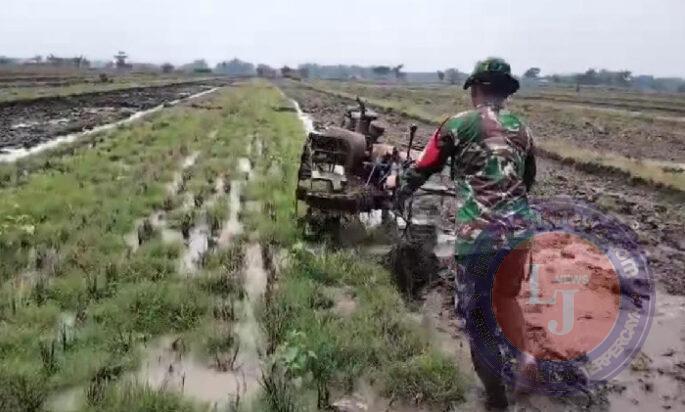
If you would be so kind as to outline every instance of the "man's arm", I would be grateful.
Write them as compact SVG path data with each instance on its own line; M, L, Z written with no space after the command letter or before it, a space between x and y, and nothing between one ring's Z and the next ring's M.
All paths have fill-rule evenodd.
M442 170L454 150L455 144L455 137L451 128L445 122L441 125L432 136L421 154L411 166L400 175L400 187L398 193L398 198L404 200L427 181L431 175Z

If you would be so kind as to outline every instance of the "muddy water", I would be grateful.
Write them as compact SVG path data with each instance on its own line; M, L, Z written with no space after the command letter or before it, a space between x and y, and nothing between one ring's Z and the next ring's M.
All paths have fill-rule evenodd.
M134 122L148 116L153 113L157 112L170 105L176 105L182 100L192 100L214 92L220 88L213 88L190 96L184 99L180 99L154 107L150 109L137 112L125 119L111 123L95 127L89 130L57 137L48 141L29 148L7 148L0 152L0 163L10 163L18 160L59 146L65 143L73 142L82 137L109 130L119 126Z
M214 205L223 191L224 182L222 177L216 178L215 188L215 192L204 204L204 209L198 223L190 230L188 241L185 244L186 248L181 258L181 272L191 275L197 274L202 265L202 258L209 252L210 246L210 240L212 236L211 229L208 223L207 213L207 209Z
M662 292L657 292L656 301L656 311L650 332L640 354L632 364L611 382L612 392L609 396L612 411L621 412L628 410L685 410L685 297L668 295Z
M220 247L227 247L233 239L242 233L243 229L242 225L239 220L239 217L242 205L240 200L241 192L241 186L244 182L237 180L233 180L231 183L228 201L229 215L227 221L223 223L221 232L219 236L218 243Z
M219 236L218 245L224 247L230 243L234 238L243 233L243 227L239 220L240 213L242 208L241 195L243 188L244 180L232 180L231 183L228 202L229 202L229 216L226 222L222 226L222 230ZM248 158L240 158L238 161L238 170L245 175L247 179L253 179L253 175L252 166Z
M243 369L225 372L217 370L214 361L200 359L192 354L185 353L180 342L176 338L167 336L158 340L148 349L141 368L131 379L139 384L147 385L153 388L173 391L220 408L228 406L231 402L235 401L238 394L242 397L251 393L258 388L258 382L249 372Z
M245 265L243 273L244 279L244 288L246 293L246 297L242 305L242 315L239 322L236 326L236 331L240 339L241 345L240 349L241 355L246 355L256 361L259 357L258 355L264 346L264 341L259 323L257 319L256 310L261 303L266 289L268 276L262 258L262 249L259 243L253 242L246 247L245 254Z
M200 267L203 256L209 251L209 239L211 235L211 230L206 220L206 217L203 216L200 221L190 231L186 247L181 259L181 272L191 275L196 274Z
M165 243L171 243L183 240L181 234L168 228L168 223L166 220L166 214L161 211L154 211L148 218L136 220L133 231L124 236L124 239L126 244L132 252L136 252L140 246L138 236L138 231L146 220L151 224L154 230L159 231L162 239Z
M181 164L180 171L175 174L173 179L171 183L167 187L167 193L170 195L178 194L182 183L183 176L183 172L194 165L200 153L196 151L191 154L184 159Z
M304 113L301 108L299 103L295 100L291 98L291 102L295 108L298 118L302 122L304 130L308 134L314 130L314 121L311 115Z
M83 410L83 406L86 400L85 391L85 387L74 387L62 391L52 396L48 397L45 403L45 408L50 411L55 412L75 412Z
M245 158L239 158L238 161L238 171L243 174L244 174L247 179L251 179L253 177L252 166L252 165L249 159Z

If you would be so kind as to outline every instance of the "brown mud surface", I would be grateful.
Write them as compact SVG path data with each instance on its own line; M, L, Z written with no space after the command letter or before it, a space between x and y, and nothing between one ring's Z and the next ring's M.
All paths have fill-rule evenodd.
M199 93L212 88L212 83L186 83L163 86L134 88L108 92L99 92L60 97L50 97L0 103L0 153L9 148L29 148L61 136L88 130L127 118L137 112L143 111Z
M685 214L682 194L660 191L645 185L632 184L619 176L588 173L550 159L540 158L538 162L538 184L532 195L538 198L564 196L579 200L618 217L636 232L647 255L658 286L657 309L648 339L637 359L614 379L592 391L567 399L531 395L515 399L516 410L539 411L595 410L599 411L652 410L682 410L685 406L683 396L685 389L685 334L682 319L685 314L685 298L676 295L685 295L685 281L682 274L685 270ZM433 276L419 299L421 306L417 318L440 348L462 365L470 365L469 344L455 316L453 278L444 270L442 275ZM565 242L559 245L539 244L535 246L533 259L550 267L592 267L602 271L607 263L593 250L580 242ZM285 86L284 92L299 103L303 111L312 115L316 126L338 125L345 108L351 101L301 87ZM533 342L533 350L539 356L562 357L587 350L576 342L560 342L540 332L549 316L542 313L526 314L528 338ZM449 258L451 224L449 218L450 201L441 203L433 196L425 196L418 204L421 213L436 215L441 231L436 251L444 268ZM606 300L608 306L597 311L580 313L579 321L588 321L595 315L606 317L607 328L612 319L606 313L618 298L619 288L603 277L593 288L593 299ZM385 142L406 145L406 131L412 120L398 114L379 111L386 126ZM483 389L477 384L468 394L463 410L482 410ZM418 122L417 140L422 144L436 126ZM522 296L530 295L530 288L525 286ZM373 245L365 248L374 256Z

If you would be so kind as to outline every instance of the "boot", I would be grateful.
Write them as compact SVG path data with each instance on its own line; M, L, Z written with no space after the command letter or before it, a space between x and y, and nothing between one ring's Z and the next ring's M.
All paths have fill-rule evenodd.
M471 352L472 361L476 372L484 386L486 391L486 401L485 403L488 410L498 411L507 409L508 405L506 394L506 389L502 381L501 375L496 373L491 368L482 361L481 355L477 354L472 347Z

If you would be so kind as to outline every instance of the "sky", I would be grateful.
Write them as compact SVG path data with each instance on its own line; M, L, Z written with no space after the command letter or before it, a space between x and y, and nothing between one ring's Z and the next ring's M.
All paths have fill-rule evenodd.
M0 0L0 55L27 57L35 55L84 55L90 59L108 59L119 50L127 51L132 61L180 64L204 57L212 64L235 57L255 63L266 63L277 67L310 62L329 64L390 65L405 64L405 71L432 71L453 67L469 72L476 61L488 56L502 56L510 62L515 73L521 73L531 66L541 67L543 74L580 72L592 67L631 71L635 74L685 77L685 0L339 0L68 0Z

